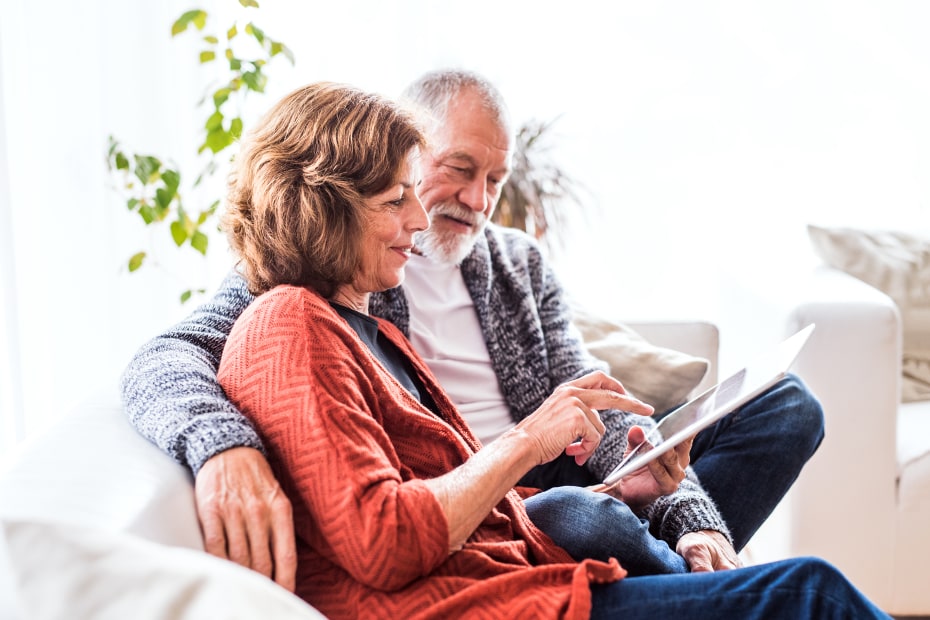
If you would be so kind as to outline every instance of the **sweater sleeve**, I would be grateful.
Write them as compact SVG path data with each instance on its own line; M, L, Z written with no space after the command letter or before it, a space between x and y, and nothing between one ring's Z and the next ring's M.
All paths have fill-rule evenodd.
M422 480L401 475L402 464L381 420L397 416L403 406L379 378L373 364L365 366L357 350L364 346L332 310L323 309L311 292L293 287L280 287L261 297L236 326L222 359L218 377L234 402L252 419L265 440L275 472L294 504L296 533L358 581L376 590L396 590L431 572L448 557L448 527L440 504Z
M224 280L213 299L199 307L183 321L143 345L135 355L121 377L121 389L125 408L131 424L144 436L177 461L189 467L195 476L205 462L214 455L234 447L247 446L262 450L262 445L252 425L227 398L215 377L227 337L236 319L253 299L244 280L238 273L232 272Z
M609 373L608 365L592 356L584 346L580 333L571 322L571 312L565 300L564 292L551 268L543 263L541 279L541 293L538 298L539 314L545 336L550 363L552 386L597 370ZM660 498L645 508L644 515L649 520L654 534L669 543L673 548L685 533L703 530L718 531L730 538L730 533L714 502L701 486L694 472L689 468L687 477L673 494ZM607 430L599 448L585 465L598 479L603 480L621 459L627 447L627 434L632 426L639 425L649 432L656 424L651 418L616 410L600 412Z

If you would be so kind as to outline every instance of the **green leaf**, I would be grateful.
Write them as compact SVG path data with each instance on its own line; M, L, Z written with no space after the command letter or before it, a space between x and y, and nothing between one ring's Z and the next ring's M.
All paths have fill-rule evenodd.
M120 151L115 154L115 164L117 170L129 170L129 162L126 156Z
M134 173L139 180L144 184L148 184L156 178L161 165L160 160L153 156L141 156L134 156L136 165Z
M221 127L209 131L201 148L208 148L215 154L221 151L233 143L233 139L232 135Z
M255 0L239 0L240 4L244 7L250 7L259 8L259 3Z
M134 198L130 198L127 202L127 209L131 211L135 210L138 206L140 202L138 199Z
M160 211L167 209L174 197L174 193L165 188L158 188L156 191L155 202Z
M157 216L155 211L152 206L143 201L140 205L138 212L141 217L146 225L149 225L156 220Z
M180 185L180 173L171 169L165 169L161 175L161 179L164 183L166 188L173 194L176 193Z
M203 30L206 23L207 14L204 10L194 9L186 12L177 19L172 26L171 32L173 37L185 31L192 22L199 30Z
M208 219L214 215L217 209L221 203L221 200L216 200L205 210L200 212L197 222L197 227L203 225Z
M180 247L188 238L188 234L184 224L180 221L176 220L171 222L170 229L171 235L176 245Z
M146 257L146 252L139 252L130 257L128 264L128 268L130 272L133 272L140 268L143 262Z
M264 32L259 28L250 22L246 27L246 33L252 35L260 45L264 46L265 36Z
M227 87L223 87L215 91L213 95L214 106L218 109L228 100L231 93L231 89Z
M267 76L266 76L258 70L250 72L244 72L242 75L242 79L249 89L255 92L264 92L264 88L267 82Z
M203 37L203 40L208 43L212 45L214 45L218 44L219 40L216 36L210 35Z
M216 56L215 52L211 50L205 50L200 53L199 58L201 64L205 64L214 60Z
M180 297L180 303L184 303L188 301L191 297L193 293L193 291L189 289L182 292L182 293Z
M203 255L205 256L207 251L209 238L206 235L198 230L199 231L195 231L191 239L191 246Z
M209 133L217 129L222 129L223 122L224 116L221 112L217 110L208 118L205 124L205 128Z
M242 67L242 61L239 59L234 57L229 59L229 65L231 71L236 72L240 71Z
M243 120L239 117L234 117L230 123L230 128L229 132L235 139L239 139L241 137L243 128Z
M294 54L286 45L279 41L272 41L269 52L270 57L274 57L282 53L290 62L293 66L295 62Z
M238 29L236 24L233 24L231 28L227 31L226 36L227 36L227 40L231 40L236 37L238 33Z

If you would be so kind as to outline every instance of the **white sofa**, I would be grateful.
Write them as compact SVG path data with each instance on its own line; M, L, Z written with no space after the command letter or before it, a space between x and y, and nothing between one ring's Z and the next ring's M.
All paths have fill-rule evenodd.
M59 418L50 428L26 441L0 468L0 521L6 532L6 559L0 536L0 619L19 619L186 618L320 618L316 611L258 574L204 554L194 504L191 474L137 434L126 421L115 385ZM719 338L716 326L705 322L671 322L659 324L635 324L636 330L653 343L709 359L712 368L700 386L714 382Z
M887 612L897 615L930 615L930 401L902 404L900 397L902 346L901 316L894 302L882 292L843 272L822 265L813 270L808 279L794 280L792 290L780 301L787 309L786 334L812 322L818 325L809 344L798 359L795 369L824 404L827 438L804 471L789 496L790 532L789 555L818 555L837 565L862 591Z

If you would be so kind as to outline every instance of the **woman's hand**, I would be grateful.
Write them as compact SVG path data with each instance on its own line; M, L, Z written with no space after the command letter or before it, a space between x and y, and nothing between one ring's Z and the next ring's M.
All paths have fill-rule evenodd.
M598 371L560 385L535 412L520 422L514 430L526 434L532 439L537 450L537 464L549 462L561 454L563 450L570 456L574 456L577 464L584 464L597 447L606 429L597 410L618 409L644 415L650 415L654 412L652 407L628 395L620 382L602 372Z
M596 449L605 430L597 409L620 409L649 416L654 408L626 394L621 383L601 372L595 372L559 386L536 411L473 455L464 464L441 476L423 481L436 497L443 509L448 523L450 552L459 549L492 509L524 474L535 466L552 460L564 451L574 456L577 463L583 464Z

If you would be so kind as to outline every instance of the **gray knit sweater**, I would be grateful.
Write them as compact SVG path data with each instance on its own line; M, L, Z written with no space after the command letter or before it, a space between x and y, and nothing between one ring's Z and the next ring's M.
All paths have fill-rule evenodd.
M574 326L562 289L532 238L513 230L490 225L460 267L472 298L498 380L515 422L534 412L559 384L595 370L608 371L607 365L588 355ZM253 299L242 277L232 272L224 281L215 297L173 328L143 345L122 376L122 394L130 420L139 432L196 474L207 458L235 446L264 447L247 419L227 400L215 377L224 345L235 319ZM645 512L655 534L673 546L687 532L709 529L729 534L721 516L691 471L676 493L656 500ZM652 420L613 410L601 413L607 431L600 446L586 465L600 480L613 468L625 449L628 429L635 424L649 428ZM371 296L370 313L390 320L409 336L409 311L402 287Z

